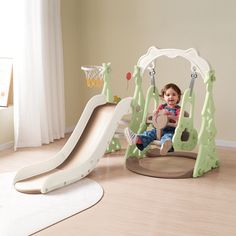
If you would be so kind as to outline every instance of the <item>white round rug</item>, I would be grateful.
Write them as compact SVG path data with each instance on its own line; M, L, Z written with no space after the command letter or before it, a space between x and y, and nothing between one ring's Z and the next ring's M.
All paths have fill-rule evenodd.
M85 178L75 183L60 189L51 192L47 194L25 194L16 191L13 185L13 180L15 176L15 172L7 172L0 175L0 236L23 236L32 234L84 210L96 204L103 196L103 189L98 183L88 178Z

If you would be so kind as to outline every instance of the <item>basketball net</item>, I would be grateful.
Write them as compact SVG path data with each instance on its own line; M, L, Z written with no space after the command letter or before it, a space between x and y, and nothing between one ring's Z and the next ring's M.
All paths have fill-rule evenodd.
M101 88L103 85L103 67L101 66L83 66L80 68L84 71L86 80L87 87L91 88L94 87Z

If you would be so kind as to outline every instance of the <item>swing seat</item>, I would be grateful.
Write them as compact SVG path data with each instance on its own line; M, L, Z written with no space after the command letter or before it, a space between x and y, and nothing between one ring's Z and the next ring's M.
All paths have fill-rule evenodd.
M183 141L188 140L189 136L189 133L187 132L183 132L182 135L181 140ZM161 147L161 143L160 140L155 140L150 144L153 145L159 148Z

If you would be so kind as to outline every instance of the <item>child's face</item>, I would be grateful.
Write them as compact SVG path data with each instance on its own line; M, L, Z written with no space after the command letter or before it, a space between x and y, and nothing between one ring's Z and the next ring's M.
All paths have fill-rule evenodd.
M164 95L164 99L167 104L171 106L173 106L177 104L179 99L179 95L178 94L173 88L168 88L170 89L167 89Z

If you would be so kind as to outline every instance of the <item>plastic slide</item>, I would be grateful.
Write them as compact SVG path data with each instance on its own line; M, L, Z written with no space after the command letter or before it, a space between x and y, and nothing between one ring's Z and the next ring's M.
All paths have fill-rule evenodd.
M78 181L88 175L96 166L99 160L104 154L113 136L122 117L131 111L131 103L132 97L124 98L117 104L107 103L105 95L96 95L89 100L73 132L64 146L60 151L53 156L49 160L25 167L17 172L14 181L14 185L17 190L24 193L46 193Z

